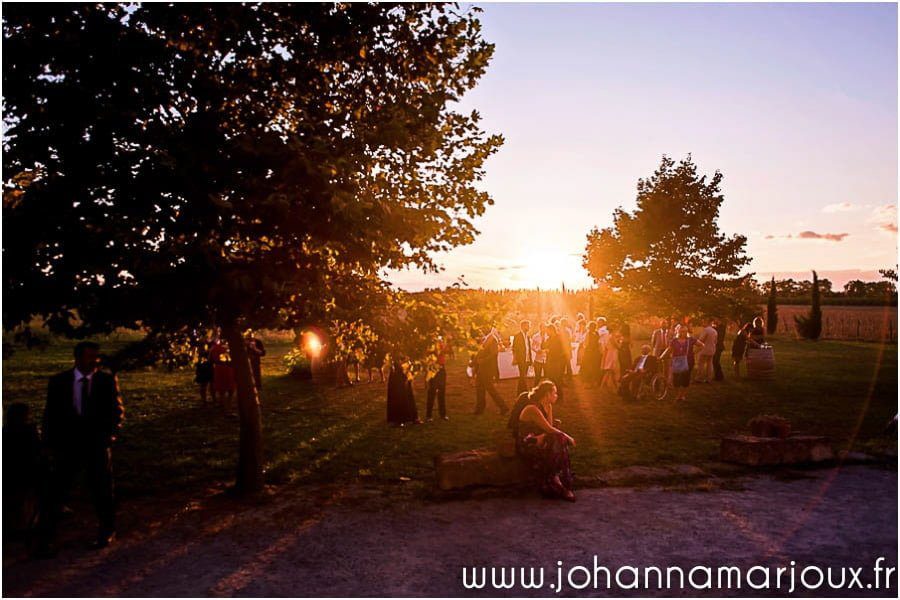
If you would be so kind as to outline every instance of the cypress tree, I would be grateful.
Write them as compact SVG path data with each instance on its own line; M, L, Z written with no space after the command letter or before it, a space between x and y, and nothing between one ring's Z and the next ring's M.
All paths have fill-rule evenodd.
M819 294L817 274L813 270L813 277L811 293L811 308L808 316L799 316L795 318L798 333L803 337L807 339L816 340L820 337L822 329L822 317Z
M776 300L776 285L774 275L773 275L770 286L767 308L767 332L770 336L775 333L777 329L778 320L778 316Z

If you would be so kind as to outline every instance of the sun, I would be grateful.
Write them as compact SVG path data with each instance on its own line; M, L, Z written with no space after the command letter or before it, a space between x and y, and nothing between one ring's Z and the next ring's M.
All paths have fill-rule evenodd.
M571 289L589 286L589 280L586 273L581 265L581 257L573 253L557 250L546 249L539 251L531 251L523 255L521 259L516 262L516 268L510 278L510 287L530 289L539 288L545 290L559 289L562 284Z

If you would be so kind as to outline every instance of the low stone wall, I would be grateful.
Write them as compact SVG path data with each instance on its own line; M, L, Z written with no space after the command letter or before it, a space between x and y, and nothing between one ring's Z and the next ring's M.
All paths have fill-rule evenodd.
M496 449L485 448L440 455L434 459L438 487L442 490L450 490L483 485L501 486L525 483L530 480L530 470L523 460L514 455L510 457L504 456Z
M720 450L721 461L751 466L787 465L820 462L835 459L833 449L826 438L818 436L795 435L784 438L759 437L750 435L734 435L722 439Z

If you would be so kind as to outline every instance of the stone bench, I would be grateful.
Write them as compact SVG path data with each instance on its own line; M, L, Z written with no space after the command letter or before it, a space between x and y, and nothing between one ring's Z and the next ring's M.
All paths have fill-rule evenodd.
M526 463L516 456L504 456L507 452L496 449L484 448L440 455L434 459L438 487L442 490L460 489L472 486L501 486L525 483L529 481L530 471Z
M751 466L786 465L821 462L835 459L833 449L826 438L819 436L796 435L783 438L761 437L749 435L735 435L721 439L720 456L722 461Z

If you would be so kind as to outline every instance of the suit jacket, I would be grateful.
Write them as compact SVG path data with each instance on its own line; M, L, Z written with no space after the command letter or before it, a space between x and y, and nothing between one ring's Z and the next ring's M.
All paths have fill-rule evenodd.
M124 411L116 377L104 371L96 371L93 376L89 397L82 399L82 416L76 413L73 401L74 369L69 369L51 377L48 386L47 400L43 422L43 439L51 449L65 451L82 446L87 443L106 448L111 445L124 417Z
M532 358L527 350L530 343L530 337L528 340L526 345L526 335L521 330L514 336L512 345L513 361L513 365L528 365L532 363Z
M644 373L655 373L657 369L658 365L658 359L650 353L647 358L644 364ZM632 366L632 370L637 370L640 361L642 357L642 355L635 358Z
M715 347L716 352L723 352L725 349L725 336L726 330L724 324L718 324L715 328L717 335L717 339Z
M489 335L484 341L476 356L477 374L482 377L490 379L495 379L499 378L499 371L498 358L499 348L497 339L493 335Z
M650 346L651 344L652 353L658 356L664 352L668 346L669 341L669 332L663 329L659 328L652 332Z

